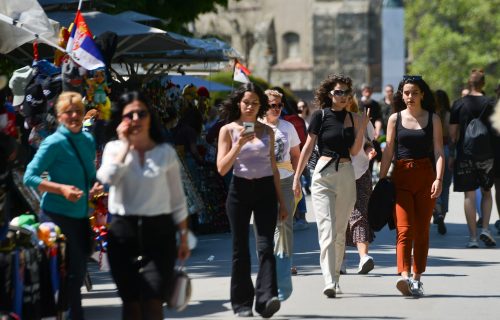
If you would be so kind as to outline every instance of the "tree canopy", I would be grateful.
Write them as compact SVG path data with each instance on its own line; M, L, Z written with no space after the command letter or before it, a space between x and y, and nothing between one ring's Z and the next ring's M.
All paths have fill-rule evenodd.
M227 8L228 0L120 0L113 3L113 8L109 7L104 11L112 13L117 13L128 10L132 10L136 11L163 19L169 23L166 27L169 31L184 33L188 32L185 28L186 24L195 20L198 15L216 10L216 4Z
M486 76L486 94L493 95L493 89L500 81L499 61L500 57L500 0L475 1L463 0L442 0L438 1L418 0L405 1L405 25L410 59L409 72L413 74L422 74L432 89L444 89L452 99L458 98L460 92L465 86L470 71L474 68L484 69Z

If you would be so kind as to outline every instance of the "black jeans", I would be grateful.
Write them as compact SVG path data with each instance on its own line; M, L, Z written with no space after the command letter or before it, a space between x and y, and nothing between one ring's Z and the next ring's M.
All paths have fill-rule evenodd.
M83 284L85 275L87 271L87 261L91 253L91 230L88 218L78 219L69 217L59 214L42 210L42 214L41 221L51 221L60 227L61 231L67 238L67 248L66 255L68 258L68 297L70 316L71 320L77 320L84 319L83 310L81 302L81 293L80 289Z
M232 232L233 253L232 262L231 289L231 299L232 307L235 313L245 310L252 309L254 294L256 298L255 308L257 312L262 312L268 300L273 297L277 296L276 264L273 252L273 241L277 218L278 207L275 186L272 176L251 180L237 177L233 177L230 186L226 203L226 209ZM252 211L254 215L256 245L259 259L259 268L257 276L255 290L251 278L251 266L249 246L249 224Z

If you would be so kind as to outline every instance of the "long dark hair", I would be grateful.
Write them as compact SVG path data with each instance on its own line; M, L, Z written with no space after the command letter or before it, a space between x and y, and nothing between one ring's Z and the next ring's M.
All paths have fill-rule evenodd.
M405 84L413 84L419 87L419 88L423 93L424 96L421 105L423 109L433 113L435 112L435 101L434 96L432 92L427 84L421 76L404 76L399 84L397 92L394 95L394 105L397 113L407 108L403 99L402 94L403 88Z
M447 94L444 90L439 89L435 91L436 107L436 112L439 113L450 112L451 108L450 107L450 102L449 98Z
M121 95L118 100L113 106L111 110L111 115L110 130L114 130L111 132L116 132L116 129L122 120L123 111L126 106L134 101L138 101L143 103L146 107L150 116L150 124L149 135L152 140L157 143L164 143L165 139L159 119L155 111L152 107L148 99L142 92L138 91L129 91Z
M333 103L330 93L337 84L340 83L347 85L349 90L352 90L352 79L349 77L342 74L331 74L327 79L323 80L318 88L315 93L314 102L319 109L331 108Z
M240 107L239 103L240 103L246 91L247 92L252 92L258 95L260 105L259 110L256 118L263 118L269 107L268 104L268 99L261 88L257 85L251 82L242 85L229 96L228 99L223 102L222 107L221 117L226 120L226 123L230 123L240 118L241 114Z

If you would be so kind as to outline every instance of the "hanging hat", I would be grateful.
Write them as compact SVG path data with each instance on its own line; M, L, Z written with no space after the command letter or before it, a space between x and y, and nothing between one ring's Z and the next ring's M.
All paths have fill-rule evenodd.
M17 106L22 104L25 98L25 90L28 84L33 78L33 69L29 66L25 66L25 67L15 70L9 82L9 87L11 88L13 95L13 106Z
M197 91L197 95L200 97L203 97L210 98L210 96L209 92L207 88L203 86L200 86Z
M22 111L26 117L33 117L40 114L45 113L47 108L47 99L43 91L41 84L31 84L26 90L26 97L23 106Z

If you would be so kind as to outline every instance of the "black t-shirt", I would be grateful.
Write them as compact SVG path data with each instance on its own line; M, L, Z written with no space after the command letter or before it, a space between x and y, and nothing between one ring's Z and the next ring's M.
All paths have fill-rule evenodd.
M320 154L331 157L333 153L337 153L342 158L350 158L349 148L354 144L354 129L353 125L344 127L344 120L348 113L346 110L338 111L334 111L329 108L324 109L324 118L322 122L323 113L322 110L318 110L313 113L308 130L308 132L318 136L318 146L320 150Z
M493 136L492 129L490 120L489 120L493 112L494 106L494 100L485 96L478 96L468 95L459 99L453 103L450 118L450 124L459 124L460 136L458 142L458 150L461 151L461 145L463 141L466 127L475 118L479 117L481 113L484 109L484 112L481 117L482 122L486 125L489 131Z

